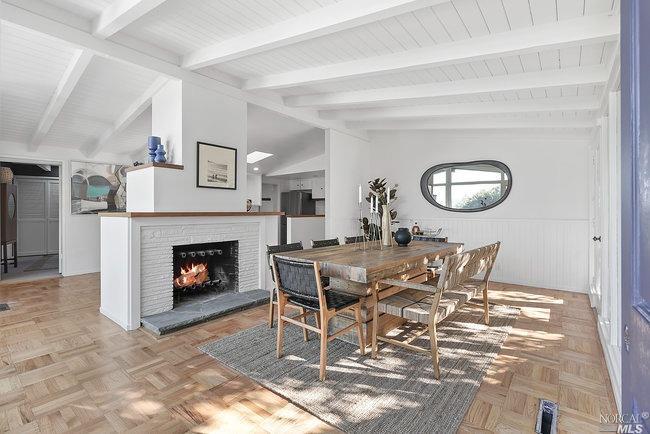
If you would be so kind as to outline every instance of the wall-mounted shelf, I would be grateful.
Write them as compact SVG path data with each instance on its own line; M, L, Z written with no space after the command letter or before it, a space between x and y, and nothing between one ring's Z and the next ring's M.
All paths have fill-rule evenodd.
M163 168L179 170L183 170L185 166L176 164L166 163L158 163L155 162L151 163L147 163L132 167L126 169L126 172L130 172L148 168L152 167L159 168Z

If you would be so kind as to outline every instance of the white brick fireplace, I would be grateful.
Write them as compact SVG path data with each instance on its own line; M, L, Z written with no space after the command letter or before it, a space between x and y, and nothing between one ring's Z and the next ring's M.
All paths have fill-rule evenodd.
M239 292L259 289L260 226L259 222L196 224L176 224L141 227L140 234L141 258L141 281L140 285L141 315L146 316L167 311L173 309L173 289L171 283L173 279L172 252L173 246L201 243L229 241L239 241L238 267L239 275Z
M141 317L167 311L173 309L173 246L189 244L228 241L238 241L239 292L272 287L266 261L266 244L278 244L279 213L159 213L135 212L128 213L101 214L101 312L128 331L140 327Z

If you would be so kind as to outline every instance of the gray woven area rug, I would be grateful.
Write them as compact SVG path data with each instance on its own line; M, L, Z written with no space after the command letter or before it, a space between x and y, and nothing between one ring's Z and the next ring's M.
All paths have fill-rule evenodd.
M439 324L438 331L441 368L441 381L435 380L430 357L380 342L379 358L373 361L368 350L367 356L361 356L357 346L337 340L329 342L327 376L325 383L318 380L319 360L319 343L314 333L309 342L303 342L301 329L290 324L286 327L283 359L276 359L276 329L261 325L204 345L200 349L226 365L251 378L326 422L346 432L365 433L449 433L457 430L487 370L508 335L519 312L516 308L498 305L491 305L490 327L481 322L481 308L469 302L458 313ZM428 347L428 334L412 342L417 345ZM406 327L393 333L407 337L414 330Z

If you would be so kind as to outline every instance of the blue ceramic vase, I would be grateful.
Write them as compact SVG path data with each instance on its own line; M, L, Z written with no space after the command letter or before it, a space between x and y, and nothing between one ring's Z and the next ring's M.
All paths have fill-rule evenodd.
M148 153L148 162L154 162L156 157L156 152L158 148L161 144L161 140L160 137L154 136L149 136L148 139L147 143Z
M410 243L412 239L412 235L411 234L407 228L402 227L397 230L394 235L395 240L399 246L406 246Z
M165 163L166 161L166 156L165 158L166 151L164 150L164 146L161 144L159 144L155 152L155 157L154 161L158 163Z

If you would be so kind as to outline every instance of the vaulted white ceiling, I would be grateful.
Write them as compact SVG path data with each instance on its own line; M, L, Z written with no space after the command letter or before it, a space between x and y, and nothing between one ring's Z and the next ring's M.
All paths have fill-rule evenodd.
M618 85L618 0L140 0L5 0L1 5L0 84L2 93L0 140L28 144L33 150L41 146L78 147L90 157L99 150L139 155L150 121L148 106L151 94L168 78L184 79L221 89L263 108L297 118L313 127L333 127L364 135L363 130L388 129L572 129L587 130L594 127L608 91Z

